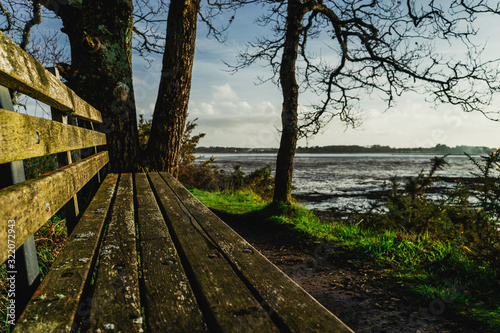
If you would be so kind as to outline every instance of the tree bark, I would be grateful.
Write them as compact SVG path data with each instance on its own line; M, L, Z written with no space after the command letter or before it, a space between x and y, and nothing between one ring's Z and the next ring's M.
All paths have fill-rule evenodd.
M157 100L154 111L151 132L146 152L150 168L157 171L164 170L176 176L178 171L180 148L187 115L195 47L197 17L200 6L200 0L172 0L169 9L165 50L163 58L162 73Z
M302 26L301 22L305 14L303 7L299 0L288 0L288 6L287 25L281 65L280 70L280 84L282 88L283 99L282 114L282 131L280 145L277 156L275 182L275 188L273 202L276 203L281 202L289 204L291 199L293 164L298 137L298 107L299 87L296 80L296 74L295 70L301 31Z
M64 5L59 5L55 2L50 2L57 5L51 9L63 20L64 32L68 35L71 47L71 65L59 66L63 75L67 80L67 84L80 96L100 111L103 117L103 122L98 128L107 134L107 146L110 157L110 169L114 172L120 172L132 170L137 159L138 149L137 120L132 79L132 52L133 6L131 0L101 0L97 1L71 1Z

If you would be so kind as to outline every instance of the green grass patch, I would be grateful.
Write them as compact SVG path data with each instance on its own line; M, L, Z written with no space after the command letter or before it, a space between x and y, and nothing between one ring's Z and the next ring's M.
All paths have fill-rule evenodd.
M195 189L190 189L190 192L194 195L207 206L212 209L225 212L229 214L245 214L255 212L264 209L269 203L265 201L258 195L249 190L244 190L236 192L212 192Z
M35 233L35 241L37 249L37 253L39 266L42 276L46 275L51 265L66 242L67 238L67 233L66 222L62 215L63 214L56 214L41 228Z
M443 309L450 309L461 316L465 316L482 323L494 332L500 332L500 299L499 270L496 263L487 261L471 252L470 248L445 237L441 239L434 234L422 233L403 232L397 228L391 228L388 224L372 226L362 219L341 221L325 222L320 220L310 211L298 205L275 207L249 190L233 193L207 192L193 189L193 194L208 207L224 214L239 215L251 215L269 222L287 225L307 237L319 240L327 239L335 245L335 251L340 251L352 257L353 262L361 266L376 266L384 275L389 277L428 304L431 312L439 315Z
M67 233L66 224L61 214L56 214L43 226L35 233L35 241L37 249L38 264L42 279L48 272L51 265L66 242L67 238ZM0 317L5 319L7 318L7 308L9 301L7 291L8 290L7 271L6 264L0 266ZM9 332L9 327L6 320L5 320L0 327L0 333ZM20 316L19 312L16 316Z

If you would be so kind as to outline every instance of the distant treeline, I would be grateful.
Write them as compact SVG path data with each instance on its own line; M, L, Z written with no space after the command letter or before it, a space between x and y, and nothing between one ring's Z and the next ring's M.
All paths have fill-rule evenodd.
M463 146L450 147L443 144L439 144L434 147L428 148L393 148L388 146L376 145L369 146L347 145L337 145L318 147L320 146L310 147L297 147L297 153L345 153L397 153L406 154L410 153L427 154L461 154L465 153L472 154L489 154L497 149L481 146ZM247 148L225 147L196 147L196 153L205 153L209 154L224 153L277 153L277 148Z

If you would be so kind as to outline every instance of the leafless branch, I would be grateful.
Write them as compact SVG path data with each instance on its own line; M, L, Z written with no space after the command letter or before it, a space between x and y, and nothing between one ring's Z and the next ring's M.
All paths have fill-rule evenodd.
M482 60L482 45L472 42L478 31L475 22L478 14L500 14L499 4L490 5L487 0L454 0L451 4L430 0L425 2L412 0L402 1L367 1L353 0L331 1L307 0L301 2L308 14L304 19L301 42L298 46L301 59L298 63L302 88L313 90L320 99L301 114L300 134L306 137L319 133L322 127L335 117L351 125L356 124L357 118L354 114L360 105L361 96L375 92L386 101L388 107L392 107L396 98L408 90L425 94L436 103L446 103L459 106L466 112L478 111L491 119L499 119L498 112L485 110L499 89L500 72L498 68L499 59ZM236 71L262 60L266 62L272 70L269 76L275 78L281 64L279 56L283 49L283 32L286 26L286 12L284 7L274 5L258 22L272 25L273 35L259 38L240 54L238 64L232 67ZM467 51L451 56L435 48L437 41L456 47L460 47ZM327 57L318 57L311 53L311 47L317 47L319 41L330 51Z
M33 3L33 15L31 19L25 24L22 35L22 40L20 46L23 50L26 50L28 43L29 43L31 30L34 26L41 23L41 4L40 0L35 0Z
M0 9L3 15L5 16L6 20L6 24L7 24L5 28L1 28L0 30L4 32L12 30L11 29L13 24L10 12L6 9L4 5L0 1Z

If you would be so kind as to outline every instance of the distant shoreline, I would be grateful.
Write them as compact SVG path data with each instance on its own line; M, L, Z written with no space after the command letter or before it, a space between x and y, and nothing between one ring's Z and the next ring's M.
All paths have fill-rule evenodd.
M382 153L393 154L434 154L443 155L447 154L454 155L462 155L465 153L473 155L482 154L488 154L497 150L496 149L482 146L462 146L450 147L439 144L434 147L428 148L394 148L387 146L375 145L366 147L353 145L347 146L342 146L338 145L334 146L314 147L298 147L296 153L332 154L378 154ZM241 154L245 153L266 154L277 154L278 148L248 148L226 147L198 147L195 152L199 154L211 154L224 153Z

